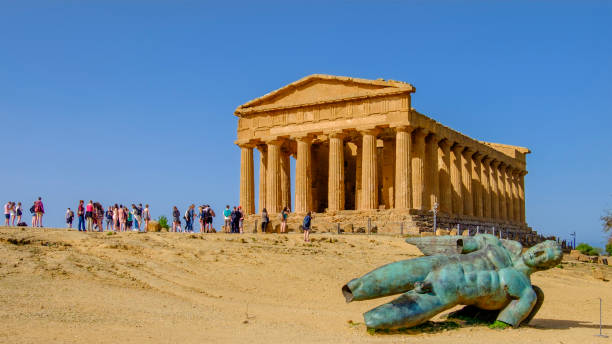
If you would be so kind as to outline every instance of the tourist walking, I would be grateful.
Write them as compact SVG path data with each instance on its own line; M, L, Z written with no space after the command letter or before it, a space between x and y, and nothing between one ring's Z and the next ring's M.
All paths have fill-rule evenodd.
M173 213L173 219L172 230L173 232L182 231L181 226L180 216L180 212L176 206L175 207L174 205L172 215Z
M231 214L232 212L229 205L226 205L226 207L224 211L223 210L224 222L224 231L225 233L229 233L231 226Z
M112 225L113 219L113 213L112 206L109 206L106 212L105 211L106 226L106 230L114 230L114 226Z
M266 208L263 208L261 215L262 219L261 226L261 232L264 233L266 232L267 226L269 222L269 216L267 211Z
M308 212L304 218L303 221L303 225L302 225L304 233L304 241L306 242L310 242L309 237L309 235L311 227L311 212Z
M185 231L188 232L193 232L193 221L195 213L194 209L196 205L192 204L188 207L188 208L184 216L186 221Z
M36 203L35 201L32 206L30 208L30 212L32 216L32 227L36 227L37 225L37 217L35 209Z
M280 215L281 218L280 233L286 233L287 220L288 214L288 208L286 207L284 207Z
M85 231L85 225L84 216L85 214L84 201L80 199L78 209L77 208L78 223L78 231Z
M119 208L118 204L115 204L113 210L113 230L116 232L120 231L119 212Z
M16 206L15 211L17 219L17 225L19 225L22 221L22 215L23 213L22 206L21 202L18 202L17 204L17 208Z
M231 229L230 233L238 233L239 229L239 222L240 214L238 211L236 206L234 206L230 216L231 220Z
M11 226L15 226L16 213L15 206L15 202L11 202L10 212Z
M38 228L39 227L43 227L43 223L44 207L41 196L40 198L39 196L38 199L35 203L36 220Z
M8 201L4 206L5 224L5 226L9 226L10 222L10 211L12 202Z
M68 224L68 228L72 228L72 224L74 219L74 212L69 208L67 208L66 217L65 215L67 226Z
M216 215L214 211L210 205L206 205L205 210L206 208L206 220L205 225L207 234L208 233L212 233L213 231L213 219Z
M133 206L134 228L138 231L140 231L140 227L142 226L142 207L140 206L133 205Z
M126 223L127 219L126 218L126 213L124 208L123 205L120 205L119 208L119 212L118 216L119 220L119 231L124 232L126 229Z
M97 203L94 203L94 220L97 226L99 232L103 232L104 228L103 225L105 212L103 207L99 202L95 202Z
M243 228L244 212L242 210L241 206L238 206L239 218L239 224L238 222L239 229L239 233L243 234Z
M93 203L91 199L86 206L85 217L86 222L87 226L86 227L86 231L93 231Z
M198 213L200 228L200 233L204 233L205 231L205 209L203 206L199 206L198 209Z
M143 213L145 224L144 230L145 232L148 231L148 225L151 218L149 207L148 203L147 205L146 203Z

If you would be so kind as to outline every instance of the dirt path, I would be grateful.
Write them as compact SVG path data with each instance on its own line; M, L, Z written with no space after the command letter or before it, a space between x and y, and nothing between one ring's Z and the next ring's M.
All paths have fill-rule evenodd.
M13 343L286 343L496 343L603 343L611 341L594 337L598 331L599 297L604 299L604 331L612 336L612 283L593 279L590 264L566 262L563 267L535 274L532 279L546 293L546 301L530 326L514 330L497 331L482 327L469 327L430 334L369 335L363 324L362 313L386 301L382 299L346 304L339 290L343 283L383 264L420 255L419 251L399 238L380 236L314 234L315 243L304 245L299 235L250 235L157 233L137 234L82 233L60 229L1 228L0 233L0 342ZM608 278L612 280L612 267L606 267Z

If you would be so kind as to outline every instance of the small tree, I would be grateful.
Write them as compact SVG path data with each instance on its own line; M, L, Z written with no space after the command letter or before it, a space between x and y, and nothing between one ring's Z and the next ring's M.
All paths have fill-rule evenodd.
M603 231L606 232L606 233L611 231L612 229L612 211L608 210L606 215L602 216L601 218L603 227Z
M612 238L605 247L605 249L608 254L608 255L612 256Z
M164 216L163 215L159 216L157 220L161 227L162 228L168 229L170 228L168 223L168 219Z

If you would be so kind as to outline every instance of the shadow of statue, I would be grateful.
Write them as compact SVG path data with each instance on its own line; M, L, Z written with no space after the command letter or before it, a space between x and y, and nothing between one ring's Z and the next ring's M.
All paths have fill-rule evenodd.
M532 328L544 330L554 330L565 329L578 328L599 329L600 324L591 322L570 320L554 319L549 319L535 318L530 322L528 326ZM612 329L612 325L602 324L602 329L606 329L608 330Z

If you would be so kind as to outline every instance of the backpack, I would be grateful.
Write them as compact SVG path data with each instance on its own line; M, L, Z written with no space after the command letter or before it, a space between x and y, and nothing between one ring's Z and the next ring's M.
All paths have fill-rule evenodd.
M40 204L39 202L35 202L34 205L34 211L36 212L40 212L41 208L40 210Z
M36 211L35 206L34 205L30 208L30 211L33 215Z
M142 217L142 208L137 207L136 210L136 215L140 217L141 215Z

